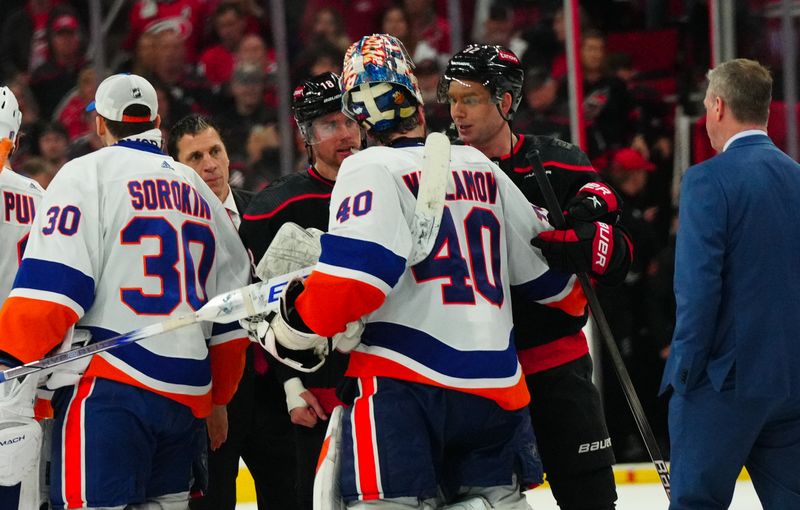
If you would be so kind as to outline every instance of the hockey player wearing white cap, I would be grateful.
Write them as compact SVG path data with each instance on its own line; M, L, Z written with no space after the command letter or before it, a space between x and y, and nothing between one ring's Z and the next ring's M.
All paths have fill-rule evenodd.
M244 285L247 280L247 256L221 203L195 172L162 153L156 92L148 81L137 75L112 75L99 85L92 106L97 112L96 130L108 147L68 162L52 182L37 214L13 289L0 312L0 365L12 366L36 360L61 345L62 339L74 325L96 341L197 310L212 296ZM207 328L197 324L90 357L82 371L55 392L50 501L55 509L186 509L191 465L199 445L196 432L214 404L223 406L231 397L241 374L248 340L238 325Z
M42 432L40 425L34 419L34 402L38 377L30 377L20 381L15 381L0 385L0 499L5 507L16 510L39 510L39 460ZM10 158L16 147L22 119L17 100L12 91L6 86L0 88L0 241L0 305L10 292L37 208L44 190L34 181L17 174L11 169Z
M520 489L541 482L542 470L526 407L529 397L513 345L510 289L554 307L570 307L575 278L548 269L540 252L529 244L532 236L551 228L503 173L477 150L467 146L452 147L447 173L446 206L431 255L416 264L410 261L414 241L411 226L423 160L424 114L412 63L397 38L373 34L353 44L346 54L342 79L344 112L358 121L378 144L344 160L332 195L328 233L323 234L321 258L304 285L297 280L284 293L281 312L272 322L272 333L283 351L313 347L324 352L328 338L344 331L349 323L362 319L365 325L358 345L352 350L347 374L357 383L352 407L331 416L330 442L315 483L315 508L445 509L529 509ZM336 415L344 415L337 429Z

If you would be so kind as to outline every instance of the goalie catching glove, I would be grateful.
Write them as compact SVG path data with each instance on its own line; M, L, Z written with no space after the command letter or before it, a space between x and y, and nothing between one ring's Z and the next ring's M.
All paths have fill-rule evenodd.
M532 245L540 249L550 268L570 273L580 273L587 272L604 284L615 285L623 281L631 264L632 256L632 245L623 230L601 222L576 222L572 228L564 230L551 230L542 232L531 241Z

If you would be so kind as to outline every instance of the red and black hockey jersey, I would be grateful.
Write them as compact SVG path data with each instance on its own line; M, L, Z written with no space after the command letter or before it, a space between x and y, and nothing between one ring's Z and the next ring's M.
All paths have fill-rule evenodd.
M570 315L559 309L538 304L519 303L515 301L513 311L516 344L523 370L526 374L537 373L572 361L588 353L588 345L582 330L588 319L588 310L584 309L583 316ZM562 209L584 184L601 180L585 153L575 146L552 137L525 135L517 135L518 139L511 152L495 161L519 188L530 202L541 207L546 207L543 195L536 181L532 164L526 154L536 147Z

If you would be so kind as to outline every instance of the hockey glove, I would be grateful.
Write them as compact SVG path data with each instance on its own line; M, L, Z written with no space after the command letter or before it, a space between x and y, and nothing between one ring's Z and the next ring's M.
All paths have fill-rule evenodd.
M632 257L632 250L627 237L622 230L601 222L578 222L571 229L543 231L531 241L532 245L540 249L550 268L570 273L579 273L586 272L606 284L613 285L621 282L627 273Z
M601 221L613 225L617 223L622 207L622 200L612 188L601 182L590 182L581 187L575 197L569 200L566 205L565 218L570 225L576 222L588 222Z
M323 232L314 228L305 229L291 222L287 222L282 225L276 234L256 268L255 274L262 280L266 281L273 277L286 274L315 264L319 258L321 250L320 239Z
M264 313L244 318L239 320L239 324L247 331L248 337L253 342L258 343L261 347L266 349L266 340L267 336L270 332L270 324L273 318L276 316L277 312L271 311L273 312Z
M318 369L324 362L331 349L329 340L313 333L303 321L295 307L295 301L304 289L303 279L298 277L290 281L281 297L279 311L270 322L270 326L264 339L260 344L278 360L291 367L303 372L312 372Z

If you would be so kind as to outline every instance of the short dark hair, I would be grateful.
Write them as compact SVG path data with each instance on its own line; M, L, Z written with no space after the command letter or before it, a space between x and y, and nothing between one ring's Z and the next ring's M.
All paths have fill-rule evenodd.
M172 127L169 133L167 143L167 152L174 160L178 161L178 141L187 135L195 136L209 129L213 129L222 137L220 128L216 124L210 117L198 114L190 114L177 121Z
M115 138L120 139L135 135L155 128L155 121L135 122L114 121L104 117L105 123L108 130ZM134 104L125 108L122 114L137 117L149 117L151 114L150 108L144 105L138 104Z
M373 130L368 130L367 134L383 145L387 145L399 134L401 135L410 131L417 127L420 124L419 117L421 113L418 106L414 115L399 120L395 126L385 131L376 132Z
M228 12L233 12L240 18L245 17L245 13L238 4L233 3L229 2L222 2L215 9L212 17L215 20L224 14Z

